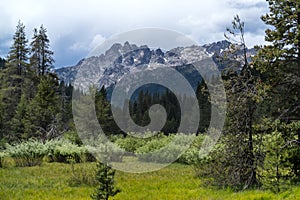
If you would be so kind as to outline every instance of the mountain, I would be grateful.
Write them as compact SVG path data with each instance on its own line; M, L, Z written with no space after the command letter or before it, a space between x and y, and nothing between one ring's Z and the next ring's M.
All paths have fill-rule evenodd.
M114 44L103 54L82 59L74 66L56 69L56 72L60 78L62 80L67 84L74 84L75 77L78 74L77 78L81 80L76 87L85 87L91 83L96 81L99 86L103 85L107 88L113 88L116 83L126 74L134 74L140 72L142 72L147 69L150 70L162 67L171 67L181 73L194 89L196 88L198 83L201 79L201 77L193 64L206 59L203 58L210 58L217 66L219 70L223 70L234 67L237 71L241 66L236 65L238 62L243 60L242 51L235 51L235 54L230 53L230 49L231 43L226 40L200 46L195 45L188 47L178 47L167 51L163 51L160 49L151 49L145 45L139 46L125 42L123 45L118 43ZM252 49L248 50L249 60L254 53L256 52ZM224 61L225 55L228 60ZM81 69L82 73L78 73Z

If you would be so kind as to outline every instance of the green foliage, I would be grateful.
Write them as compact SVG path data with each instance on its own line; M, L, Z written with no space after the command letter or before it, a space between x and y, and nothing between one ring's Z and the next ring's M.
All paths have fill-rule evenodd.
M30 138L35 138L44 140L54 138L60 136L62 131L68 130L73 127L70 112L71 108L69 99L71 95L72 91L64 85L58 88L58 78L52 71L54 61L52 57L53 53L50 49L50 42L47 34L47 30L42 25L38 30L34 28L34 35L29 47L25 32L25 25L19 21L13 39L13 43L11 47L6 60L0 59L0 122L0 141L4 140L10 143ZM61 91L67 88L67 93L62 94Z
M191 145L181 156L177 161L177 162L187 164L192 165L198 162L200 158L200 150L202 146L202 144L206 136L204 135L199 135L192 139L194 139L194 140Z
M63 134L63 138L71 142L80 146L82 145L82 142L76 131L68 131Z
M42 162L42 160L47 153L47 147L42 143L36 140L31 139L31 140L26 141L15 145L11 145L7 144L6 148L8 153L14 160L16 164L16 166L20 167L33 166L40 165Z
M163 136L162 137L153 139L148 142L144 145L137 149L136 148L136 152L138 155L138 159L141 161L149 162L153 162L160 161L160 158L162 157L155 157L155 155L150 153L153 152L154 152L168 145L170 141L171 137Z
M122 150L112 143L98 142L99 143L92 145L94 146L86 145L85 147L88 151L89 152L93 155L99 160L102 160L106 155L107 157L107 152L109 155L113 155L108 158L108 162L122 162L123 156L124 156L124 152Z
M41 78L37 93L29 104L26 109L26 113L24 118L25 130L25 134L27 138L33 137L45 140L46 139L51 139L51 129L59 124L60 120L59 98L56 91L58 87L57 80L50 76L46 76Z
M51 162L62 162L66 163L81 162L87 160L88 153L85 147L74 144L66 140L58 140L56 139L52 140L48 140L44 143L33 139L29 139L31 140L21 142L21 143L14 145L9 145L8 143L6 147L8 155L14 159L17 166L33 166L41 164L44 156L47 156Z
M200 113L199 129L198 132L203 133L209 126L209 125L211 118L211 103L209 99L209 92L204 80L202 79L200 83L198 85L196 91L196 93L199 105Z
M80 147L76 145L69 142L64 142L61 146L57 146L54 151L54 156L56 157L58 161L63 162L80 162L80 157L86 153L86 149L84 147Z
M206 160L208 167L205 167L207 171L207 176L212 180L211 183L216 186L221 187L229 187L236 190L242 190L250 187L254 187L258 185L256 173L257 157L255 154L254 149L255 144L253 138L254 137L253 124L256 123L259 118L257 115L258 102L255 100L261 98L258 94L257 90L260 78L260 74L249 64L246 44L244 36L245 32L244 27L244 23L237 14L232 21L232 28L227 28L228 35L224 36L238 44L239 45L232 45L232 49L229 56L236 55L236 58L239 70L237 71L228 71L223 75L226 92L227 104L227 109L225 125L223 132L225 136L222 139L221 143L224 147L222 152L217 151L213 156L212 154L213 159Z
M167 113L167 117L166 122L164 126L161 131L165 134L176 133L178 129L180 122L180 109L178 100L174 94L168 89L164 90L160 89L164 92L151 94L148 90L142 89L136 93L136 98L129 101L129 112L132 118L135 123L141 126L147 126L150 122L149 112L149 108L153 105L158 104L162 105L165 109ZM161 130L150 130L153 131L159 131ZM128 129L130 130L130 126Z
M25 26L19 21L17 26L16 31L13 37L13 43L8 54L7 59L6 67L0 71L0 86L1 116L0 127L3 137L10 141L15 140L15 136L11 129L11 121L14 116L17 106L20 100L26 77L27 79L29 69L27 64L29 50L27 45L28 41L26 37L25 30Z
M59 100L70 97L65 95L58 96L60 88L58 86L58 79L52 71L54 61L52 57L53 53L50 49L50 42L47 35L47 31L42 25L39 30L34 29L34 36L29 48L25 32L25 26L19 20L13 39L13 43L11 47L6 60L0 59L1 64L0 77L0 140L4 139L8 142L12 143L18 141L30 138L36 138L44 140L51 138L58 137L64 129L64 123L69 123L71 116L69 115L62 120L62 113L61 106L66 111L70 111L71 107L62 104ZM31 61L28 63L29 57ZM5 68L3 65L5 60Z
M261 184L262 184L263 188L273 190L271 191L278 193L287 190L290 186L290 181L291 169L286 161L288 157L288 149L284 148L285 142L283 139L281 132L275 131L268 135L263 136L263 144L264 152L265 157L263 166L258 168L259 175Z
M263 119L263 125L258 126L254 127L262 133L261 139L263 144L259 147L264 157L263 164L258 167L259 179L263 187L277 193L284 191L290 188L293 180L297 179L298 175L299 165L295 165L294 163L297 163L300 157L300 154L295 154L299 148L297 142L296 133L299 128L300 122L287 123L281 122L278 120L273 121L269 119Z
M149 162L159 162L166 163L174 161L178 159L179 159L178 162L188 162L184 157L184 153L182 158L178 157L187 149L188 149L189 145L192 144L192 140L195 139L195 135L176 134L178 135L162 136L154 138L146 143L146 144L137 149L136 152L138 154L138 158L140 161Z
M113 119L111 111L111 106L108 100L107 99L107 94L105 89L103 85L102 88L100 90L96 90L95 99L95 108L97 119L102 129L106 135L118 134L120 132L117 127Z
M225 151L225 146L222 142L218 142L209 153L208 155L199 157L197 159L194 163L193 165L195 169L196 175L207 185L211 186L215 186L218 188L224 188L228 187L228 182L230 182L231 176L227 176L227 173L224 173L224 170L228 170L223 168L222 167L222 162L226 162L226 158L224 157Z
M85 147L74 144L69 141L65 140L48 140L50 141L46 141L45 145L47 149L49 158L50 158L50 161L70 163L76 162L80 162L85 161L85 155L88 153Z
M35 72L37 76L43 76L50 73L53 66L54 60L52 57L53 53L49 48L50 48L49 42L50 44L50 42L47 35L47 30L41 25L39 30L38 31L35 27L34 31L34 35L32 39L31 46L31 52L30 63Z
M126 137L122 138L118 138L115 142L118 146L128 152L134 152L139 148L143 146L147 143L147 141L151 140L151 138L140 138L132 136L133 135L136 133L129 133Z
M299 103L300 95L299 91L300 77L300 42L299 38L300 34L300 14L299 10L300 2L292 0L267 0L269 6L270 12L262 16L262 20L269 26L266 32L265 40L269 42L266 46L260 47L257 55L254 59L254 68L258 70L261 74L261 80L258 93L264 93L264 100L261 106L261 112L263 116L269 118L266 120L262 120L258 127L257 132L265 134L260 136L263 145L258 147L262 150L264 158L262 165L258 166L261 176L260 177L263 187L268 188L278 193L287 188L292 180L300 180L299 166L300 132L300 126L298 125L300 120L300 110Z
M26 37L25 29L25 25L19 21L17 27L16 26L16 31L13 37L14 42L10 49L9 54L7 60L8 63L14 65L13 67L9 65L11 71L14 71L14 74L19 75L24 75L26 72L28 64L28 63L25 62L28 60L28 55L29 49L27 45L28 41Z
M108 200L110 196L111 197L116 195L116 194L120 192L120 190L115 187L115 182L114 178L115 174L116 171L110 167L107 163L108 159L106 144L104 144L105 146L105 154L102 161L97 163L96 175L97 187L95 191L91 196L92 199L97 200Z
M198 135L200 136L180 134L172 135L167 136L162 133L158 133L146 132L143 136L147 135L150 137L141 138L133 136L139 133L130 133L125 137L118 137L115 142L120 148L125 150L130 153L126 156L131 156L132 154L130 152L138 154L138 160L146 162L167 162L174 161L181 152L184 152L176 161L180 163L190 164L196 162L199 156L199 151L201 148L202 143L206 135ZM150 154L159 151L161 152L158 155ZM168 146L168 150L163 148Z
M22 94L21 97L19 104L18 104L16 109L15 114L11 122L11 128L14 133L15 138L20 138L24 137L24 122L23 120L25 116L26 112L26 108L28 104L28 102L25 94Z
M271 43L260 48L254 62L256 68L261 71L261 72L265 78L262 83L265 87L269 97L266 101L268 105L268 117L280 118L280 120L299 120L300 112L299 103L300 95L299 91L300 77L300 41L299 39L300 35L299 26L300 22L299 1L289 0L284 1L282 0L267 0L269 6L270 12L263 16L262 19L269 27L266 31L266 35L265 40ZM289 94L287 95L281 95L283 94ZM300 135L300 129L298 133Z

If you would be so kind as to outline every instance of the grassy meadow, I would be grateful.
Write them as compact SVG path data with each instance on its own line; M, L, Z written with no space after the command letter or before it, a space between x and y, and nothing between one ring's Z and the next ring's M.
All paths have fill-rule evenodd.
M223 190L209 189L202 184L199 178L195 177L195 173L192 166L176 163L158 171L139 174L133 174L117 171L115 176L116 186L122 191L111 199L130 200L138 199L145 200L186 200L224 200L279 200L283 199L290 200L295 200L300 199L300 187L295 187L283 193L277 195L267 191L249 190L243 192L235 193L229 190ZM95 163L80 163L73 165L73 170L71 164L61 163L54 163L43 162L41 166L27 167L18 167L8 166L4 168L0 168L0 200L41 200L45 199L50 200L83 200L90 199L90 194L94 191L93 180L93 174L96 166ZM81 178L84 182L76 180L74 174Z

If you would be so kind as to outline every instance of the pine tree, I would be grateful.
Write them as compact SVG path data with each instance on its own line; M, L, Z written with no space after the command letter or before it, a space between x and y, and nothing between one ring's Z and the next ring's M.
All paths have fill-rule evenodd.
M256 98L258 100L257 89L257 82L259 77L256 71L252 68L247 59L247 49L244 37L244 24L237 14L232 23L232 28L228 28L227 30L231 35L226 37L230 39L233 37L233 41L238 42L233 49L236 49L229 54L236 54L237 52L243 52L241 61L239 63L239 67L240 71L226 71L231 74L225 74L225 84L227 100L227 116L224 129L224 135L221 141L222 147L222 151L214 153L212 156L214 162L208 163L209 168L214 167L209 175L213 180L212 184L221 187L230 187L237 190L245 189L250 187L254 187L258 185L257 174L257 157L254 148L254 136L253 125L255 122L255 114L257 106ZM211 82L216 83L217 77L211 77ZM203 166L199 166L200 170Z
M25 116L26 112L26 108L28 104L28 102L25 94L22 94L20 101L15 111L15 114L13 118L12 117L11 126L12 131L14 134L14 140L21 139L24 133L24 125L23 120Z
M59 85L59 89L60 103L62 114L62 129L67 130L75 130L75 126L73 121L72 108L72 98L73 86L69 84L68 86L66 85L65 85L64 81L61 81Z
M5 137L9 140L12 140L14 134L11 129L11 121L15 113L14 112L18 105L21 98L22 92L24 85L24 81L28 76L29 70L29 66L27 62L28 58L28 54L29 50L27 46L28 40L27 42L25 31L25 26L19 21L13 38L14 42L10 49L5 66L5 68L0 71L0 88L2 107L1 105L3 113L2 118L2 125L3 137Z
M209 101L209 94L207 86L204 81L203 78L198 84L196 91L197 98L199 103L200 115L199 128L198 132L199 132L203 133L209 126L209 125L211 118L211 104Z
M296 0L267 0L269 6L270 12L262 17L262 19L267 25L271 26L266 32L265 40L271 43L270 44L263 46L258 53L255 60L256 68L260 70L264 77L262 84L264 85L264 90L267 91L269 98L265 100L266 104L269 104L266 116L274 120L279 119L283 123L289 124L299 122L300 118L300 92L299 88L300 82L300 2ZM293 135L289 135L290 131L285 131L283 135L284 140L287 144L291 144L295 148L290 152L290 159L286 160L286 164L289 164L292 169L293 174L289 174L292 176L295 175L300 181L300 167L299 163L300 155L300 129L298 129L297 133Z
M230 153L237 156L240 160L236 159L234 163L236 168L240 171L240 180L244 187L258 185L256 167L256 158L254 150L254 134L253 125L255 122L255 113L257 109L257 101L260 97L257 93L258 88L257 83L260 78L260 74L249 64L247 56L247 48L244 36L244 21L243 23L237 14L232 23L232 29L227 28L227 31L234 37L238 36L238 43L241 47L243 54L243 60L241 63L241 72L230 78L230 79L227 83L228 90L227 97L230 101L228 105L228 115L230 119L227 124L226 131L234 135L232 141L237 143L237 149L230 145L229 149Z
M38 90L35 96L26 108L26 112L24 120L26 138L30 138L33 137L43 139L47 139L51 136L52 132L53 128L57 129L61 120L59 99L58 92L58 81L52 76L48 75L42 77L38 86Z
M101 89L96 91L95 98L95 106L96 114L99 124L100 122L101 127L105 134L111 135L112 134L116 134L120 131L117 128L117 126L114 121L112 116L110 104L108 100L107 99L107 94L106 90L104 86L102 86Z
M43 25L42 24L39 30L35 29L34 30L34 35L32 39L31 46L31 52L30 63L32 68L33 68L37 75L41 75L42 76L51 72L51 70L53 67L54 59L52 58L53 54L53 53L50 49L50 42L48 37L46 33L47 33L47 29L43 27Z
M0 70L3 70L5 68L5 64L6 60L0 57Z
M97 200L108 200L110 196L111 197L114 196L121 191L115 187L115 183L114 178L115 174L115 170L110 167L107 162L108 158L107 153L106 151L105 154L103 157L103 161L101 163L100 160L97 164L96 179L98 183L98 185L95 191L91 196L92 199Z
M16 31L13 38L14 42L11 48L10 49L7 59L7 70L10 75L15 75L19 76L19 77L16 81L20 83L21 82L21 78L20 77L24 77L25 76L27 71L28 71L28 62L27 64L29 49L27 45L28 41L26 38L25 29L25 25L19 21L17 27L16 26Z
M257 68L261 70L266 78L264 82L270 90L269 94L273 100L272 103L276 109L272 111L272 117L277 118L278 116L282 120L288 121L295 120L299 120L300 112L300 91L299 93L300 78L300 2L293 0L266 0L269 4L270 12L262 17L262 20L268 25L273 27L266 30L266 41L270 42L271 44L265 46L260 50L256 61L257 65ZM283 93L287 93L290 95L280 95ZM300 140L300 131L299 133L299 142Z

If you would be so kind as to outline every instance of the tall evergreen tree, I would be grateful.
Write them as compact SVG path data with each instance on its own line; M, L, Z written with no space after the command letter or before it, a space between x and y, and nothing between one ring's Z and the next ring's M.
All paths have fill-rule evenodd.
M300 2L295 0L266 0L269 4L270 12L261 18L268 25L274 27L266 30L266 41L272 43L263 47L259 53L260 62L258 62L258 68L264 73L267 78L265 83L272 86L270 92L271 95L275 95L277 101L272 101L273 105L276 104L276 109L272 113L273 117L279 117L287 122L293 120L300 120L300 93L299 89L300 81ZM288 95L280 95L282 92L290 94ZM300 142L300 129L298 137Z
M70 85L65 85L64 81L61 81L59 85L59 89L60 103L62 114L62 129L65 130L75 130L75 126L73 121L72 108L72 98L73 86L69 84Z
M212 183L217 186L222 187L230 187L237 190L244 189L258 185L257 174L257 157L254 146L254 136L253 125L255 121L255 115L257 104L256 99L258 98L257 91L257 82L259 78L258 74L251 66L247 59L247 49L244 38L244 24L237 14L232 23L233 27L226 30L231 34L227 38L233 37L234 41L238 43L230 53L243 52L241 61L239 63L239 67L240 71L236 71L228 70L225 75L224 78L227 100L227 116L224 129L224 134L220 141L222 145L222 150L216 151L212 156L212 162L208 162L208 166L204 165L199 167L200 171L204 168L211 168L208 176L212 178ZM215 79L213 76L211 79Z
M48 73L50 73L53 66L54 61L53 57L53 53L50 49L50 43L49 39L47 35L47 30L42 24L39 30L35 29L34 30L34 35L32 39L31 46L31 52L30 63L32 67L37 74L38 75L42 75L42 76Z
M25 137L29 138L33 137L41 139L47 139L53 137L53 131L57 130L58 127L61 120L61 112L59 104L58 87L58 83L57 79L53 78L53 77L49 75L42 77L38 86L38 90L35 96L29 104L26 109L26 113L24 118L25 132Z
M95 108L98 121L100 123L101 127L104 132L105 133L109 135L111 134L115 134L119 133L119 131L113 119L111 110L111 106L108 100L107 99L107 94L106 90L104 86L102 86L101 89L96 91L95 98Z
M227 154L233 157L229 158L230 168L232 172L237 171L235 179L237 179L236 186L248 187L258 184L256 169L256 163L254 149L254 135L253 128L255 113L257 106L256 100L257 98L257 87L256 83L259 78L258 74L248 62L247 53L247 48L244 36L245 28L244 23L237 14L232 23L232 28L226 28L230 35L225 34L226 38L233 40L239 45L243 53L243 58L241 64L241 71L234 76L231 76L229 80L226 82L227 92L227 98L229 99L228 108L228 118L225 130L229 137L228 143ZM239 38L236 40L233 38Z
M24 125L23 120L25 116L26 112L26 108L28 104L28 99L27 101L26 95L24 92L21 97L20 101L15 111L15 114L11 121L11 127L12 131L14 134L14 138L12 139L16 140L21 139L23 137L24 131Z
M5 59L0 57L0 70L3 70L5 68L5 64L6 60Z
M28 71L28 62L27 64L28 58L29 49L28 46L28 41L26 37L25 29L25 25L19 21L17 27L16 26L16 31L13 38L14 42L10 49L7 59L7 70L10 75L15 75L20 76L16 81L21 83L21 79L20 77L24 77L25 76L27 71Z
M29 72L28 63L28 54L29 50L27 45L28 41L26 38L25 30L25 26L19 21L17 26L16 31L13 37L13 43L8 54L7 61L5 67L5 69L1 70L0 75L1 85L0 89L3 114L2 119L2 126L3 136L10 140L14 137L11 128L11 121L15 113L14 112L20 100L22 92L22 88L24 87L24 81L27 77Z
M199 132L203 133L209 126L211 118L211 104L209 100L209 94L207 86L204 81L203 78L198 84L196 91L197 98L199 103L200 115L199 127L198 132Z
M283 123L289 124L294 123L300 120L300 89L299 91L300 80L300 2L296 0L267 0L269 6L270 12L262 17L262 19L267 25L271 26L266 32L265 40L271 43L261 48L255 62L256 66L263 74L265 78L262 83L270 98L265 103L271 105L266 116L274 120L278 119ZM300 128L296 134L288 130L284 131L283 137L287 144L292 144L295 150L290 152L291 159L287 160L291 163L294 175L300 180L300 167L299 163L300 147Z

